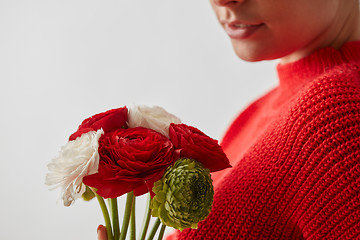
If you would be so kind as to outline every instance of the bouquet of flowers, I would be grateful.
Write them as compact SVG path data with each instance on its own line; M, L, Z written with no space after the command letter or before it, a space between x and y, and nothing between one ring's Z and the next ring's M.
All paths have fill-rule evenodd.
M145 239L151 216L158 217L147 239L152 239L161 223L163 224L158 235L162 239L166 225L181 230L188 228L196 228L198 223L206 218L211 210L214 192L210 173L230 167L228 159L216 140L212 139L196 128L184 124L175 116L158 107L134 106L129 109L124 107L97 114L83 121L75 133L70 136L68 142L62 147L58 157L54 158L48 166L49 172L46 177L46 184L54 188L61 187L61 198L65 206L70 206L78 197L88 201L96 197L99 202L104 218L109 240L125 239L127 234L130 221L130 239L135 239L135 197L148 193L148 205L145 213L144 222L139 239ZM117 198L127 193L124 215L120 229ZM104 199L108 199L107 204Z

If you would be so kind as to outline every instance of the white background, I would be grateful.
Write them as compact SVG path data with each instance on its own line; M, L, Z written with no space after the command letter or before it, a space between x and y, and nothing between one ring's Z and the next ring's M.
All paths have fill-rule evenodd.
M234 54L229 40L218 24L208 2L199 0L184 0L180 1L166 0L149 1L99 0L0 0L0 127L0 181L1 185L0 208L0 240L29 239L59 240L70 239L96 239L96 228L103 220L97 201L88 202L78 201L72 206L67 208L56 202L59 191L49 191L44 182L48 164L84 118L109 109L134 104L159 105L181 118L183 122L197 127L212 137L219 139L235 116L251 102L277 84L275 68L276 62L247 63L240 60ZM140 198L138 203L140 211L144 204L144 198ZM138 217L141 226L141 213Z

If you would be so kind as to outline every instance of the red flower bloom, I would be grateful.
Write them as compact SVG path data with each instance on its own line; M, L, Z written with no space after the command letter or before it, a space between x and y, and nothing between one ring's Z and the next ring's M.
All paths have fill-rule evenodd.
M199 130L193 127L182 124L171 124L169 130L170 139L174 145L175 150L179 152L180 157L184 157L194 159L202 164L212 172L222 170L231 166L227 157L219 145L217 141L209 137Z
M105 133L116 129L123 128L127 126L126 124L128 117L128 111L126 107L115 109L114 109L101 113L95 115L91 117L84 120L78 128L78 130L69 137L70 141L75 139L80 136L84 133L91 131L95 131L102 128L103 129Z
M168 138L150 129L139 127L136 128L120 129L104 134L99 141L99 150L100 160L98 173L84 177L83 182L87 185L96 188L99 195L106 198L114 198L129 192L134 191L135 196L142 195L152 189L153 183L161 178L166 168L174 162L174 152L173 145Z

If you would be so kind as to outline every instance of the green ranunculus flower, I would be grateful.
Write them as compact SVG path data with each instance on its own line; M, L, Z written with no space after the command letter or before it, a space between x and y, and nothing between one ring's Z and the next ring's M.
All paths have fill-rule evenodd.
M202 164L192 159L182 158L175 162L173 166L168 167L162 179L154 183L153 192L156 194L151 203L152 216L159 217L164 224L180 230L187 228L197 228L198 223L206 218L210 213L212 205L214 193L210 171L202 166Z

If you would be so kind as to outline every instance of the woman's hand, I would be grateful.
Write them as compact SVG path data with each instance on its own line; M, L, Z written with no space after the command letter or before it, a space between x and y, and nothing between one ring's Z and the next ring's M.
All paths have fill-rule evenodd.
M107 240L107 234L106 227L102 225L99 225L97 230L98 240Z

